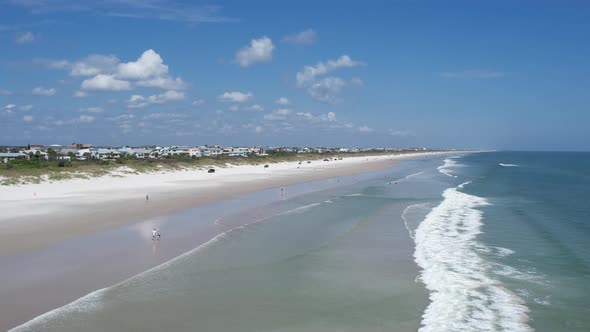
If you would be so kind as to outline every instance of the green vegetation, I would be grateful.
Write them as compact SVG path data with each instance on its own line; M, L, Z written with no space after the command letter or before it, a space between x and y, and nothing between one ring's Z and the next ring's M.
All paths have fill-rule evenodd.
M261 165L282 162L315 160L327 158L342 158L391 154L395 152L371 151L360 153L309 153L303 154L284 152L272 152L265 156L250 155L249 157L229 156L225 155L210 157L191 158L187 156L166 157L158 159L140 159L129 156L123 156L117 159L107 160L93 159L77 160L73 157L71 161L57 160L55 152L48 152L50 159L46 160L33 155L30 160L13 160L6 163L0 163L0 185L11 185L29 183L38 183L44 181L55 181L76 178L89 178L107 175L121 167L125 166L125 172L133 174L153 172L167 170L194 169L204 169L208 167L224 167L228 165L242 165L246 164ZM394 154L412 153L416 151L399 151Z

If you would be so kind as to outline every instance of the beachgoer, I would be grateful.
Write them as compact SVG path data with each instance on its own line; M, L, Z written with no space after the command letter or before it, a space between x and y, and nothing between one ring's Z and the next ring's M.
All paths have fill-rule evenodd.
M159 232L158 230L157 238L158 242L160 240L161 236L160 230Z
M152 231L152 240L155 240L156 236L157 233L155 227Z
M149 201L149 194L147 194L146 197L146 201Z

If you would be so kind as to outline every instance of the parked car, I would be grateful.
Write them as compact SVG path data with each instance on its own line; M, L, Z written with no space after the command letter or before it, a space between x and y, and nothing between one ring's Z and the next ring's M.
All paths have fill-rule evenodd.
M267 164L263 166L265 167L263 168L268 168L270 166Z
M212 168L208 170L208 173L215 173L215 169Z

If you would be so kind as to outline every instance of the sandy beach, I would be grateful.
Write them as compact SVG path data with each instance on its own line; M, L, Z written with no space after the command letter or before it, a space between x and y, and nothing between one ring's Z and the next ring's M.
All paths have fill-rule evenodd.
M10 328L54 308L64 305L87 293L116 283L149 268L167 261L205 242L226 229L261 217L259 210L232 220L231 215L239 212L242 201L246 201L249 193L260 192L262 196L276 195L278 187L287 187L289 194L303 194L307 191L318 190L327 185L320 183L311 187L303 186L298 190L296 184L374 172L391 168L398 160L425 155L421 153L412 155L347 158L336 161L313 160L309 163L285 163L251 166L228 166L210 174L203 170L191 170L150 174L125 174L125 169L120 169L118 174L98 178L61 181L2 188L0 192L0 203L4 212L0 217L0 258L5 272L0 281L3 285L2 297L10 301L0 301L1 312L0 329ZM146 251L145 244L152 241L125 241L138 236L147 238L152 225L162 224L164 220L179 220L166 226L166 240L173 239L175 244ZM182 210L203 206L196 214L210 214L210 220L217 218L215 223L187 227ZM211 204L222 200L224 205L215 207ZM254 206L262 200L254 198Z
M321 159L303 163L289 162L272 164L267 168L262 165L245 165L217 168L215 173L210 174L204 169L144 174L130 174L123 168L108 176L89 179L79 179L14 186L0 187L0 203L2 211L0 215L0 233L2 237L0 244L0 255L7 255L30 249L39 248L66 239L135 222L142 219L170 213L185 208L254 191L320 179L374 171L392 166L396 160L418 156L425 153L366 157L353 157L327 162ZM145 201L149 194L149 202Z

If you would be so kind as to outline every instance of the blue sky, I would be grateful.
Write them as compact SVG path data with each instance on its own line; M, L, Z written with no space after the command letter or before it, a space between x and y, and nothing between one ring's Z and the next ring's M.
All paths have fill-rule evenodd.
M70 2L64 1L24 0L0 2L0 144L57 143L85 142L107 145L177 144L379 146L544 150L590 150L590 65L590 4L583 1L555 2L533 1L378 1L339 2L333 1L222 1L200 5L193 2L116 0Z

